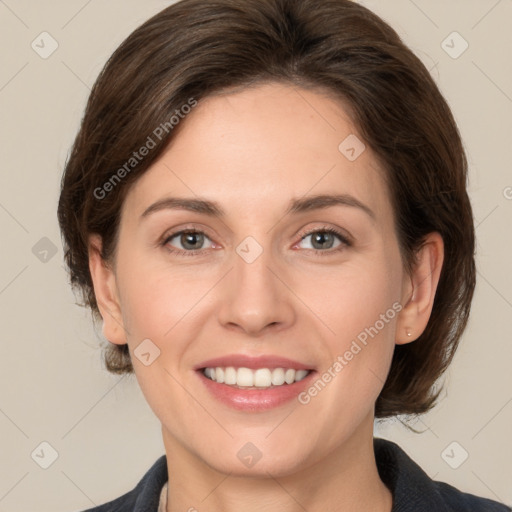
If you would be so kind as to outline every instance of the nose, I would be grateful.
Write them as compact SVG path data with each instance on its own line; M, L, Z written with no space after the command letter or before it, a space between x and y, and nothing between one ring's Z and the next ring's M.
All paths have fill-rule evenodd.
M275 332L288 328L295 322L296 314L293 301L294 295L287 284L286 269L285 265L272 255L270 250L265 250L252 261L242 253L233 252L233 267L229 274L223 289L218 318L221 324L226 328L243 332L252 336L262 336L270 330Z

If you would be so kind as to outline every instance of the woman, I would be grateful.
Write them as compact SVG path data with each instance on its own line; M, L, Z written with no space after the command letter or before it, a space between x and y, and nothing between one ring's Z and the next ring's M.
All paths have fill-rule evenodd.
M467 162L453 115L426 69L386 23L365 8L347 0L182 0L159 13L133 32L113 54L93 87L82 123L64 173L58 212L71 280L103 325L103 334L110 344L105 354L106 367L113 373L134 372L145 397L161 423L165 451L133 491L92 511L264 510L411 511L506 511L506 505L464 493L444 483L434 482L395 444L372 436L374 419L430 411L439 393L433 385L449 364L467 322L475 284L473 215L466 190Z

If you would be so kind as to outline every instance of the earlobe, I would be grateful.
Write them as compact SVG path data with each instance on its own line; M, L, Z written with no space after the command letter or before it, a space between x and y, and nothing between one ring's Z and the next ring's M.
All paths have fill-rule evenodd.
M94 291L99 310L103 320L103 334L106 339L112 343L121 345L127 343L126 336L126 332L123 323L119 298L117 291L116 280L115 274L111 267L105 262L101 256L101 250L102 244L100 235L93 234L89 238L88 256L89 258L89 269L93 283Z
M441 236L437 231L427 235L416 256L416 260L409 281L402 292L403 306L397 321L396 344L405 344L415 340L422 334L428 323L431 313L444 259L444 244Z

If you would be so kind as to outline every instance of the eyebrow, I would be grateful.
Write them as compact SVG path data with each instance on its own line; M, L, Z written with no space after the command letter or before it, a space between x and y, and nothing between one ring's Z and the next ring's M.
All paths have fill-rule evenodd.
M376 220L375 214L369 207L353 196L346 194L329 195L329 194L308 196L291 200L285 214L299 213L336 206L345 206L357 208L363 211L374 221ZM213 201L203 199L191 198L166 197L157 201L149 206L141 215L141 220L156 212L169 209L174 210L185 210L199 213L214 217L224 218L226 214L220 205Z

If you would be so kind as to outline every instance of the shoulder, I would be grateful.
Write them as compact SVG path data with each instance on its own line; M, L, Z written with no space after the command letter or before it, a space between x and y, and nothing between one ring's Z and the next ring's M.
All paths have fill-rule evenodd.
M439 494L445 502L450 512L510 512L512 509L501 503L491 500L473 495L474 494L465 493L444 482L433 482L434 486L436 486Z
M446 483L434 481L396 444L390 441L379 438L374 438L374 447L377 465L381 479L388 487L393 495L393 512L429 512L434 510L438 512L511 512L511 508L499 502L465 493Z
M162 455L151 467L144 475L135 488L123 495L113 500L98 506L82 511L83 512L137 512L156 511L158 508L161 490L167 481L168 476L166 456Z

